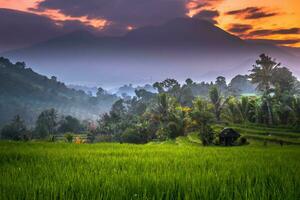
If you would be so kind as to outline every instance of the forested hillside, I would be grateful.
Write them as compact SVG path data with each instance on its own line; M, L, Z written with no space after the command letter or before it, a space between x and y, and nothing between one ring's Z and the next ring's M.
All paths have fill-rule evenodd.
M59 114L75 116L80 119L95 119L100 114L109 110L114 101L117 100L117 96L104 93L98 93L97 97L92 97L81 91L67 88L64 83L57 81L57 78L53 76L50 79L35 72L30 68L26 67L24 62L11 63L8 59L0 58L0 114L0 126L12 119L12 117L18 114L25 119L28 125L33 125L35 122L37 117L44 109L55 108Z

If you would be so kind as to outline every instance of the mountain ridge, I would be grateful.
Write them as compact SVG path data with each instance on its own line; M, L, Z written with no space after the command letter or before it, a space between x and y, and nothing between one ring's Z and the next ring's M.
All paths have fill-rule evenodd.
M56 74L62 79L67 82L73 82L77 80L83 82L88 81L107 86L123 85L129 82L136 84L143 84L142 79L146 79L161 80L167 77L172 77L180 79L184 79L188 77L198 80L209 71L217 73L219 70L228 71L240 63L244 63L249 60L255 61L259 54L264 53L268 54L289 67L299 76L300 72L294 65L300 61L298 57L279 47L262 44L257 44L243 40L221 29L206 21L190 18L177 18L159 26L149 26L136 29L120 37L96 36L88 32L78 31L34 45L30 47L4 53L3 55L15 61L19 60L23 60L31 66L37 66L39 71L44 74ZM245 73L253 66L239 66L240 73ZM208 77L205 81L213 79L215 77ZM228 72L225 76L231 76Z

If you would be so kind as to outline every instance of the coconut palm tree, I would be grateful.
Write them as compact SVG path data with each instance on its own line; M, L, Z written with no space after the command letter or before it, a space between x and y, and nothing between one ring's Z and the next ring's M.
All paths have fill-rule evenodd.
M209 96L211 101L214 106L214 110L215 116L218 122L219 120L220 122L220 116L222 107L221 106L222 102L222 98L220 92L216 86L214 86L210 89L209 94Z
M195 127L199 129L200 131L199 135L203 145L206 145L211 144L214 138L214 135L210 125L213 121L213 115L211 112L211 110L208 102L199 98L197 98L193 103L193 108L191 113L190 114L192 120Z
M280 63L278 63L273 59L271 57L264 55L266 54L261 54L258 60L256 60L256 64L254 65L252 70L250 70L251 74L249 76L252 82L252 83L257 84L257 89L262 92L263 92L263 96L265 100L267 105L268 119L268 124L271 125L273 124L272 109L271 107L270 94L272 91L272 81L273 81L272 77L275 71L280 65Z

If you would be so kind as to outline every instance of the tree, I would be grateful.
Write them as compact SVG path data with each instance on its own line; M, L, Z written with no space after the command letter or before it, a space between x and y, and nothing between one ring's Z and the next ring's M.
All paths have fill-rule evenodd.
M102 134L111 135L115 137L115 139L119 141L122 133L127 127L131 126L134 122L133 117L129 115L128 110L125 106L124 103L125 103L123 99L120 99L114 103L109 113L105 113L105 114L101 116L100 120L98 122L99 126L99 130Z
M186 135L187 132L189 127L190 122L189 115L190 109L189 107L185 107L177 106L176 108L172 110L173 111L169 113L169 117L166 129L168 133L168 137L174 139L179 136L183 136Z
M266 54L261 54L258 60L256 60L256 64L254 65L252 70L250 70L251 74L249 76L252 82L252 83L257 84L257 88L258 90L268 94L271 92L271 88L273 79L272 77L275 71L280 65L280 63L278 63L273 59L271 57L264 55Z
M255 93L255 88L254 84L252 84L247 75L236 75L231 81L228 86L228 88L230 95L237 96L241 95L243 93Z
M78 133L82 128L80 121L78 119L71 116L67 116L65 117L60 121L60 125L58 129L60 133L61 132L64 133L69 132Z
M57 77L55 76L51 76L51 80L57 82Z
M185 83L187 84L185 85L192 86L194 84L193 80L191 78L187 78L189 79L186 79Z
M158 93L163 93L164 92L163 85L163 84L159 82L155 82L153 85L153 88L157 89Z
M148 134L147 124L145 122L143 123L138 123L134 125L136 126L126 128L126 129L122 135L121 134L121 138L122 142L133 143L139 144L143 144L147 142L148 140L149 135Z
M158 94L154 102L150 105L149 106L149 113L150 115L149 120L153 126L154 124L155 126L154 131L155 131L158 138L163 139L167 138L169 137L169 133L167 129L168 124L170 121L170 116L174 110L176 106L175 105L175 99L169 95L165 93L160 93L162 94Z
M293 106L293 110L295 114L295 120L296 118L295 123L295 124L297 128L300 128L300 97L296 97L295 99L294 97Z
M226 78L222 76L218 76L216 79L215 83L219 90L223 92L224 91L228 88L227 87Z
M211 101L214 106L214 110L215 116L218 122L220 121L220 118L221 112L225 103L226 102L222 100L222 98L221 94L219 90L216 86L212 86L209 92L209 96Z
M105 90L103 88L99 87L97 90L97 94L96 92L97 97L102 97L100 96L105 95Z
M272 77L275 72L275 71L280 65L280 63L278 63L273 59L271 57L264 55L266 54L261 54L253 67L249 76L251 79L252 83L257 84L257 89L262 92L266 103L268 115L268 124L271 125L273 124L273 120L271 104L271 100L270 94L272 91L273 81L273 77Z
M280 68L280 67L276 68L275 68L272 74L272 78L271 81L272 85L274 85L276 89L276 95L279 96L283 94L284 93L292 95L297 91L295 91L296 83L297 79L293 76L292 72L288 69L284 67Z
M172 96L176 98L179 102L180 101L181 95L181 87L177 80L173 79L167 79L162 82L157 82L153 84L153 87L157 89L159 93L167 93Z
M42 112L41 113L38 117L37 121L36 122L36 133L37 133L39 137L44 138L52 134L54 134L56 126L57 126L57 113L55 109L50 109Z
M213 121L213 117L210 106L209 106L208 102L205 101L199 98L197 98L193 103L193 108L190 115L191 115L191 119L193 120L194 125L198 130L199 128L199 135L202 142L204 146L212 143L214 138L214 134L210 125Z
M255 117L255 99L248 97L244 96L238 101L237 102L237 107L238 111L240 114L242 121L245 122L253 121Z
M1 132L1 137L4 139L10 139L15 140L28 139L26 133L26 127L24 122L19 115L16 115L13 119L11 123L3 127L2 131Z
M123 103L124 103L124 100L122 99L120 99L116 101L112 106L110 113L110 115L117 115L115 116L122 117L125 113L125 107Z
M180 90L181 95L179 96L181 96L180 101L179 103L184 106L192 106L192 101L194 100L194 96L192 90L192 89L194 85L192 80L191 79L187 79L185 84L181 87L181 92Z
M233 97L229 97L226 105L224 111L224 119L234 123L240 123L242 119L242 114L243 113L239 112L238 106L238 102L237 99Z

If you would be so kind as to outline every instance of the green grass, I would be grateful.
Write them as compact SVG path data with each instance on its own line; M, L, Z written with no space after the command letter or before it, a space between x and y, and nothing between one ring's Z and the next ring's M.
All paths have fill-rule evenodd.
M144 199L254 199L286 199L300 199L300 146L286 146L272 145L264 146L258 142L254 142L247 146L233 147L201 147L193 135L188 137L181 137L176 140L163 143L152 143L144 145L115 144L111 143L89 144L77 144L30 142L26 143L10 142L0 142L0 199Z

